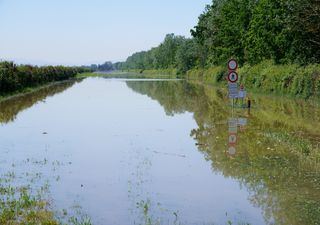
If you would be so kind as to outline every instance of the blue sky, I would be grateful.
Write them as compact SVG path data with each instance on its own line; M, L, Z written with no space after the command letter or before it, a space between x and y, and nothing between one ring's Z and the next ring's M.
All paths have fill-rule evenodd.
M95 63L101 63L108 60L113 61L124 61L128 56L137 51L146 50L159 44L167 33L173 33L190 37L190 29L196 25L198 16L203 12L206 4L210 4L212 0L0 0L0 58L14 60L19 63L77 65Z

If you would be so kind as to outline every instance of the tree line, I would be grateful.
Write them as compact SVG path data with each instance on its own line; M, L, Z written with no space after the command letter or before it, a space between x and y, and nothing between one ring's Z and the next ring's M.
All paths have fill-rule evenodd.
M237 58L240 64L248 64L252 65L257 64L265 60L271 60L278 64L288 64L293 63L301 65L320 63L320 5L318 0L213 0L212 4L207 6L204 11L199 17L198 23L191 31L192 38L187 38L172 34L168 34L160 45L147 51L138 52L132 55L124 62L116 64L115 69L139 69L143 70L152 69L161 69L176 68L181 74L193 68L206 68L224 64L231 57Z
M80 67L75 67L53 66L42 66L42 67L27 65L18 65L11 62L4 61L0 63L0 94L4 94L10 92L16 91L22 89L26 87L30 87L55 81L59 81L68 79L73 78L79 73L88 71L88 69Z
M117 64L113 64L112 62L108 61L102 64L92 64L89 66L82 66L82 68L85 68L92 71L99 71L106 72L111 71L116 69Z

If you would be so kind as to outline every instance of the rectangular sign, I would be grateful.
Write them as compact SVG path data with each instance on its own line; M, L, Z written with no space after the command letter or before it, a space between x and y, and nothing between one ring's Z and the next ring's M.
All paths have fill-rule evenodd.
M238 119L236 118L230 118L228 121L228 131L229 133L233 133L233 134L237 133L238 123Z
M246 91L239 91L238 96L240 98L246 98Z
M247 124L247 118L239 118L238 121L238 125L241 126L246 126Z
M237 98L238 96L238 84L236 83L228 83L229 97L230 98Z

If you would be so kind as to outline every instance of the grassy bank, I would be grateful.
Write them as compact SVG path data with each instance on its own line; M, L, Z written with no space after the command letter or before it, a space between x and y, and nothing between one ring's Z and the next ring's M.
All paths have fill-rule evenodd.
M270 61L265 61L253 66L245 65L238 70L240 78L240 83L244 84L247 89L250 90L263 93L270 93L302 97L306 99L313 98L320 98L320 65L316 64L305 66L303 67L295 64L283 65L277 65ZM186 77L188 79L199 80L205 83L215 84L224 83L227 75L227 68L219 65L218 67L207 69L194 69L187 72Z

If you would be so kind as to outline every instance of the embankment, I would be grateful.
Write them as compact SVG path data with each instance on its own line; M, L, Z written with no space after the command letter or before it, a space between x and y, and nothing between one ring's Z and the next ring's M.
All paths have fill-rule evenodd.
M238 71L239 75L240 83L245 85L248 90L264 93L269 93L301 97L306 99L313 98L320 98L320 64L315 64L304 66L300 66L296 64L281 65L277 65L270 61L265 61L254 66L246 65L242 66ZM186 77L188 79L195 80L199 80L204 83L217 84L225 82L225 79L227 75L227 71L226 67L220 66L207 69L193 69L187 72Z

